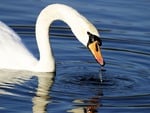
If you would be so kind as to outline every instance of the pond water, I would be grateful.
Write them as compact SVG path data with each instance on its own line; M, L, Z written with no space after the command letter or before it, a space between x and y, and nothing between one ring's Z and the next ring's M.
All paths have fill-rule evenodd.
M114 0L116 1L108 0L95 0L92 4L90 0L82 1L54 0L27 0L23 1L13 0L14 1L6 0L4 1L0 0L0 20L4 22L17 32L29 50L39 59L39 55L35 39L34 30L36 18L42 9L49 4L56 3L63 3L75 8L92 22L99 30L103 41L102 50L103 56L106 62L105 71L100 71L100 67L96 62L90 53L83 45L78 42L67 25L61 22L57 22L53 23L50 33L51 37L51 41L56 61L56 73L35 73L23 71L5 70L0 69L0 113L69 113L67 112L76 113L150 113L150 12L150 2L147 0ZM103 78L102 84L99 79L99 74L101 74Z

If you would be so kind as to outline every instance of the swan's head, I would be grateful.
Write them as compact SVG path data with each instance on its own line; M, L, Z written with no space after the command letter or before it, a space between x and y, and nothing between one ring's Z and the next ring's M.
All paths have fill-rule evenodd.
M91 52L98 63L102 66L106 65L105 64L104 59L103 61L103 57L101 51L102 40L97 36L89 32L87 32L88 37L89 37L88 41L87 46Z

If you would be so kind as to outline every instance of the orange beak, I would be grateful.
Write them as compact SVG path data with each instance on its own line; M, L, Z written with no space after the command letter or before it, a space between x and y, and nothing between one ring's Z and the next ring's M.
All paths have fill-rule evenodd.
M89 44L88 47L95 58L98 63L102 66L104 66L105 65L101 52L100 46L98 45L98 41L94 41L94 42Z

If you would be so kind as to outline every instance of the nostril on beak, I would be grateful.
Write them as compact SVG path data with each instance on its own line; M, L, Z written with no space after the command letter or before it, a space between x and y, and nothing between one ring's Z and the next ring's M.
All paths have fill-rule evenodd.
M96 45L96 51L98 51L98 44L96 42L95 47Z

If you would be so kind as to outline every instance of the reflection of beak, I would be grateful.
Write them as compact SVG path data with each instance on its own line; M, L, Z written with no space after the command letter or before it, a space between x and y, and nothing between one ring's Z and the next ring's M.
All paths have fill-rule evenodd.
M95 41L91 43L88 45L88 49L89 48L91 52L94 56L97 62L102 66L106 65L105 64L101 53L100 46L98 45L98 41Z

